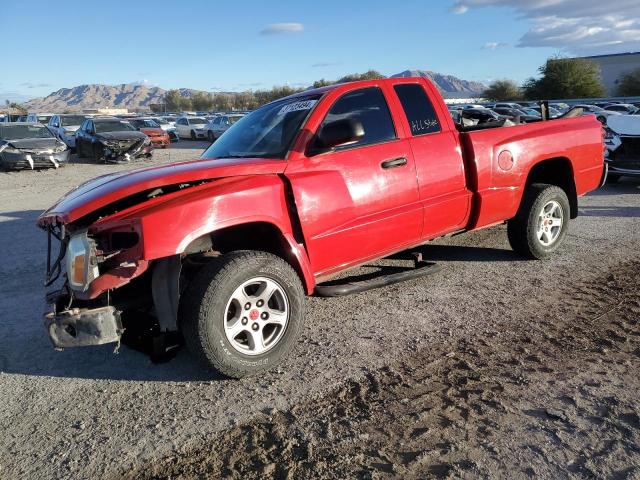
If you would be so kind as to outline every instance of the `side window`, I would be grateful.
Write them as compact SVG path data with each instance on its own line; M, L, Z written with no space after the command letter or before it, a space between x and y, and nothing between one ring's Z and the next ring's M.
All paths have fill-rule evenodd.
M213 125L216 126L220 125L221 119L221 117L216 117L213 122Z
M339 150L384 142L397 138L390 112L382 91L377 87L368 87L347 93L335 101L322 123L320 130L327 124L334 121L350 118L361 122L364 129L364 136L358 143L336 148Z
M406 115L413 136L417 136L430 133L439 132L441 128L439 121L432 104L422 86L418 84L400 84L393 87L399 98Z

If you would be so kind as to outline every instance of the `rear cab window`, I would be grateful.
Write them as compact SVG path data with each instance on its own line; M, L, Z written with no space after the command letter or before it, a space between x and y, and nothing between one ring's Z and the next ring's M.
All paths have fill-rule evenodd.
M398 84L393 87L399 98L408 121L411 131L412 136L416 136L434 133L441 131L441 126L433 105L430 100L423 87L418 84L410 83L412 84Z

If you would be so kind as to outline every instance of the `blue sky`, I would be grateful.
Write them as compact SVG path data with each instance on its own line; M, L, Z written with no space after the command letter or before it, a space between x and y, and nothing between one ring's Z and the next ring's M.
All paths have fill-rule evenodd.
M321 2L289 1L142 1L129 0L87 1L1 0L0 5L0 26L4 42L0 80L0 101L45 95L57 89L89 83L110 84L144 82L166 88L188 87L211 91L257 89L286 84L302 87L320 78L334 79L348 73L376 69L387 75L407 69L427 69L485 83L495 78L509 78L519 81L536 74L536 69L553 53L580 54L627 51L640 47L640 2L636 0L597 1L587 0L404 0L395 2L372 0L357 2L326 0Z

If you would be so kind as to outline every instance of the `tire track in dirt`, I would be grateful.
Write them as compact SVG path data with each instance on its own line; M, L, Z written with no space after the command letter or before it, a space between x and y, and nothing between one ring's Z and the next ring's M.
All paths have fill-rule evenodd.
M640 380L638 376L640 361L640 262L634 261L618 266L603 277L583 284L568 285L550 295L530 317L522 316L519 324L497 322L502 335L493 335L488 332L469 332L469 336L453 345L436 345L345 385L325 397L300 404L286 412L267 410L253 422L230 429L196 450L187 450L131 473L130 478L365 478L597 478L640 479Z

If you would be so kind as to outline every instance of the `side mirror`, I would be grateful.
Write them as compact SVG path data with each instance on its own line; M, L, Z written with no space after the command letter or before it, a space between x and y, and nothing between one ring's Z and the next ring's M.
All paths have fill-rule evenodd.
M353 144L361 140L364 136L365 132L362 123L354 119L348 118L331 122L325 125L318 133L311 145L308 154L313 155L325 152L337 147Z

